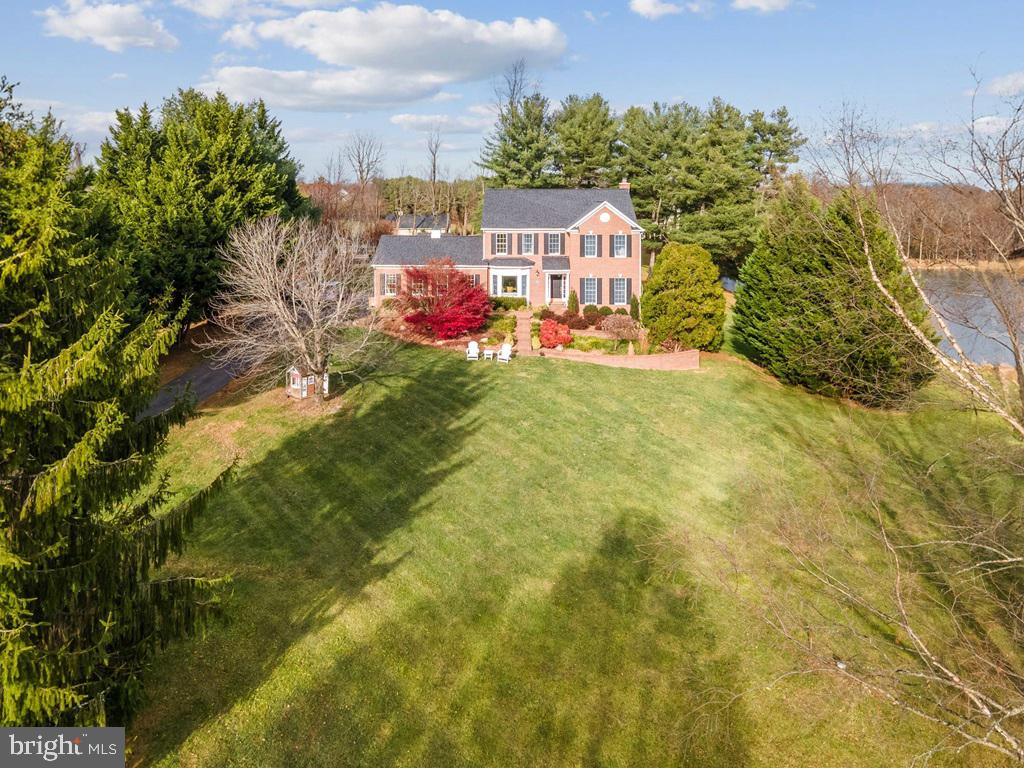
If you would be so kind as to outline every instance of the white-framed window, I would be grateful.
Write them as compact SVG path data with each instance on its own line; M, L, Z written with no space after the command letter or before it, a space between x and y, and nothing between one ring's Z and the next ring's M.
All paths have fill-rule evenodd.
M615 234L613 237L613 257L622 258L627 256L627 235L623 234Z
M398 294L399 278L399 274L386 274L384 278L384 295L389 296L394 296Z
M598 300L597 294L598 278L594 277L583 278L582 291L582 302L584 305L589 304L597 304Z
M508 254L508 233L496 233L495 242L495 254Z
M522 255L534 255L534 233L526 233L522 235Z
M561 237L560 233L546 233L546 252L550 255L559 255L561 252Z
M611 278L611 303L614 305L625 305L627 302L627 283L626 278Z
M481 284L481 277L478 273L471 274L471 283L473 287L479 287Z
M500 277L500 294L504 296L517 296L521 295L520 290L520 279L518 275L504 275Z
M598 253L597 249L598 249L597 235L591 234L587 234L583 236L583 257L597 257Z

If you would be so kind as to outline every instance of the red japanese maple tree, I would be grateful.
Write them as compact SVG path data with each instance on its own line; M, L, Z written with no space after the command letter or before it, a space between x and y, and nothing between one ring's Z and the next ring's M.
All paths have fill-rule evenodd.
M482 327L492 306L486 292L481 286L474 286L469 276L457 270L451 259L433 260L423 267L407 267L404 272L403 288L397 299L397 304L407 323L440 339L451 339Z

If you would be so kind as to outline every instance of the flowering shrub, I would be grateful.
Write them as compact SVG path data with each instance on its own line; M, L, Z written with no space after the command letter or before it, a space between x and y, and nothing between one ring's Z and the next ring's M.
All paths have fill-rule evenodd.
M614 338L620 340L633 340L637 338L637 330L636 323L626 315L614 314L603 318L601 325L601 329L611 333Z
M406 322L420 330L429 333L438 339L451 339L481 328L485 323L491 308L490 300L483 288L473 285L469 277L454 268L454 264L450 259L433 261L422 267L409 267L404 272L403 289L396 302Z
M546 319L541 322L539 335L541 346L547 348L553 348L559 345L567 344L571 342L573 337L568 326L551 319Z

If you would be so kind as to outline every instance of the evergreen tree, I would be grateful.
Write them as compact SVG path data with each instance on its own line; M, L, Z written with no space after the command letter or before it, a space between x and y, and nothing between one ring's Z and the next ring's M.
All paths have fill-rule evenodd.
M554 138L548 100L538 92L508 101L501 109L494 133L486 138L481 160L479 165L493 174L493 182L499 187L529 188L549 186L552 182L551 170L554 158Z
M759 110L752 111L748 117L753 136L753 148L757 155L756 166L762 180L762 184L767 185L775 178L785 173L789 166L797 162L799 158L797 151L806 141L796 125L791 121L788 111L785 107L779 107L768 116Z
M708 252L699 246L670 243L657 255L650 279L645 283L641 306L641 317L652 346L664 345L682 349L698 349L714 351L722 346L725 315L725 295L718 278L718 272Z
M850 398L875 406L898 404L932 377L927 354L892 313L870 279L854 206L863 211L873 258L880 277L922 329L929 329L927 311L903 270L894 246L871 202L842 193L826 209L812 195L801 179L784 184L771 204L754 252L741 270L735 310L735 332L751 358L783 380L829 396Z
M212 606L214 583L181 575L153 575L171 552L180 552L184 536L211 489L164 513L165 485L152 479L155 459L170 426L184 417L184 405L156 418L138 418L156 389L158 360L174 340L177 328L162 311L153 312L132 327L121 310L127 274L103 246L104 213L86 191L87 176L69 173L72 146L51 115L37 123L14 103L12 86L0 78L0 522L0 692L0 721L5 725L99 724L120 721L138 698L140 672L159 645L193 630Z
M728 271L735 271L752 249L757 229L756 190L760 177L757 169L758 157L753 145L753 135L746 119L738 109L716 98L704 116L702 128L685 160L686 172L682 180L683 191L680 211L669 234L670 240L700 245L712 254L713 258Z
M609 105L600 94L596 93L586 98L571 95L564 100L553 121L555 140L555 168L562 184L567 187L598 187L610 180L613 146L616 138L617 126Z
M217 252L232 227L253 218L271 215L300 215L309 210L295 183L299 165L290 156L278 122L269 116L262 102L245 105L231 103L222 93L212 98L192 90L179 92L163 104L158 122L145 104L135 116L128 109L118 112L115 124L101 148L97 186L113 207L123 257L130 260L142 309L170 291L175 307L190 298L189 320L201 315L217 287L220 264Z

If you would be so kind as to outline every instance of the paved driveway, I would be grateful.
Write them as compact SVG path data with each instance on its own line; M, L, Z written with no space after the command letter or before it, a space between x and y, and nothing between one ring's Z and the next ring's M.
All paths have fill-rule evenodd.
M143 418L159 414L169 409L191 384L191 392L197 403L201 403L226 386L233 377L229 369L216 367L207 359L163 386L154 397L149 406L139 417Z

